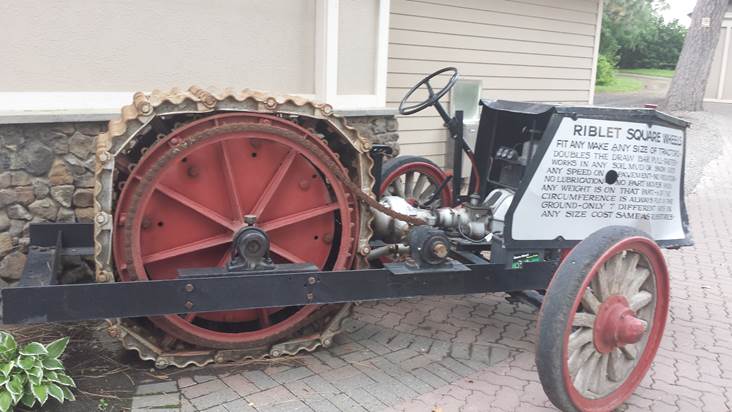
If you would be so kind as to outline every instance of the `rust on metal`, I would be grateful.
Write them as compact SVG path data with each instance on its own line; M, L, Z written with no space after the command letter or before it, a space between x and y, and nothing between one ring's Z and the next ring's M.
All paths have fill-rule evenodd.
M140 92L136 92L133 96L133 103L138 113L145 116L149 115L153 112L153 108L149 101L148 101L147 97L144 93Z
M217 104L217 100L212 94L205 90L197 86L191 86L189 89L190 92L198 98L203 105L210 109L214 108Z
M372 162L367 153L369 142L348 125L346 119L334 115L331 106L294 96L275 97L249 90L235 92L229 89L215 94L193 86L187 92L176 89L166 92L155 91L150 94L137 94L132 105L123 108L121 119L110 122L107 132L97 138L97 161L94 205L97 215L105 217L95 223L95 259L98 282L108 275L107 281L114 281L111 251L111 243L114 226L112 216L117 193L133 182L117 181L115 177L120 164L129 174L135 169L137 158L129 156L136 150L146 156L151 144L140 148L141 137L150 130L151 119L177 115L173 129L184 126L187 117L204 114L214 109L230 112L263 112L303 119L313 119L325 122L331 138L342 139L338 145L352 151L347 165L343 165L338 159L340 153L326 154L320 146L306 140L303 145L305 150L324 162L334 178L346 187L348 200L378 206L370 191L373 181L371 173ZM250 347L220 352L214 349L176 345L165 345L167 335L141 327L132 321L114 321L116 334L126 348L136 350L143 359L153 360L159 368L171 365L180 367L190 364L202 365L220 360L223 352L226 360L292 354L303 350L311 351L327 342L341 329L343 320L349 315L351 304L341 306L329 305L310 316L321 320L321 331L308 339L296 338L290 341L285 338L271 348ZM371 234L370 222L372 218L368 207L355 208L349 205L349 213L356 213L359 219L346 225L360 235L354 239L358 251L368 244ZM138 278L125 263L117 268L133 280ZM363 267L363 258L348 251L348 258L356 258L355 267ZM183 141L168 141L172 151L182 150ZM168 133L158 132L151 145L164 141ZM333 240L332 234L328 233L321 237L323 243L330 244ZM141 226L151 228L156 223L147 219ZM319 138L327 145L326 136L319 134ZM268 125L272 122L264 117L261 121Z

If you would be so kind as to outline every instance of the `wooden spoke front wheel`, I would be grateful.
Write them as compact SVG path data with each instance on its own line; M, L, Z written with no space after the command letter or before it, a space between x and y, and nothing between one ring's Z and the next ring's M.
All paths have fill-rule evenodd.
M667 267L659 247L644 233L632 228L614 226L599 230L576 246L562 262L547 291L540 314L537 365L541 381L548 396L556 406L565 411L611 411L630 397L648 370L660 343L668 311L669 284Z

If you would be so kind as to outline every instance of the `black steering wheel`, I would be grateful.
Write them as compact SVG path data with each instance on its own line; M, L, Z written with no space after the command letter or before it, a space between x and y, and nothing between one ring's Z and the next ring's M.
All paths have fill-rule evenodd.
M398 109L400 114L405 115L410 115L421 111L428 107L433 105L439 101L455 84L459 78L459 74L457 69L453 67L446 67L431 74L424 78L407 92L407 93L401 101ZM435 93L430 83L430 80L437 76L451 71L453 73L447 84L441 89ZM409 99L422 85L426 85L429 95L429 96L425 101L415 104L409 106L405 106Z

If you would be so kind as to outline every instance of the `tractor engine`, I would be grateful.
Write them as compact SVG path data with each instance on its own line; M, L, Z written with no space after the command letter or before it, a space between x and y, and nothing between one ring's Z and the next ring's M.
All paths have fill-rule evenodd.
M273 264L312 264L321 270L343 270L364 267L369 249L371 211L358 200L372 190L370 143L347 124L345 119L334 115L329 105L310 102L298 97L276 97L253 91L211 93L195 86L186 91L136 93L133 104L123 108L120 120L110 122L109 130L98 137L95 197L95 257L97 282L142 282L177 278L187 268L236 266L242 254L233 243L244 228L253 226L268 243L268 256L260 256ZM329 345L351 304L319 305L198 313L192 301L185 303L178 314L143 319L110 321L110 333L120 339L126 348L138 351L143 359L155 360L157 367L197 365L246 357L277 356Z
M513 191L506 189L495 189L482 199L476 194L470 195L470 200L457 207L441 207L428 209L423 207L415 206L402 197L396 196L385 196L380 203L389 210L393 211L422 220L425 224L446 230L454 236L464 238L472 241L489 240L493 233L499 233L503 231L503 222L514 195ZM373 225L375 237L380 239L387 243L398 243L406 238L411 227L407 222L398 219L375 209Z

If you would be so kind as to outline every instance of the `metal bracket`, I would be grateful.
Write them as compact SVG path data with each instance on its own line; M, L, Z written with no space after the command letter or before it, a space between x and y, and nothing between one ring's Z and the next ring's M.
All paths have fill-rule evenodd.
M30 225L30 242L27 262L24 268L18 287L48 286L59 283L58 278L61 268L61 257L76 255L80 256L93 254L93 247L91 243L93 228L93 224L71 224L42 223Z
M260 275L263 273L282 273L301 272L318 271L318 267L309 263L296 263L292 264L275 264L268 268L258 268L255 270L239 270L233 271L227 268L220 267L210 268L185 268L177 270L178 275L178 279L188 279L212 277L221 277L234 275L245 275L250 272L253 275Z
M468 271L471 269L463 264L455 260L447 260L446 262L438 266L421 267L417 264L412 262L396 263L384 263L384 268L388 270L395 275L400 275L424 273L439 272L462 271Z
M373 191L376 196L378 201L378 194L382 183L382 179L383 159L385 155L390 155L393 153L393 149L391 146L380 144L376 144L372 146L370 151L370 155L374 163L373 165L372 172L374 176L374 182Z

